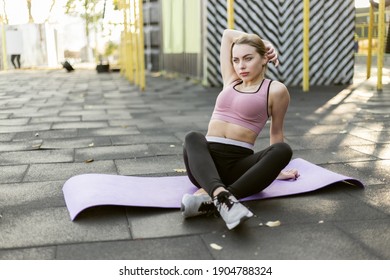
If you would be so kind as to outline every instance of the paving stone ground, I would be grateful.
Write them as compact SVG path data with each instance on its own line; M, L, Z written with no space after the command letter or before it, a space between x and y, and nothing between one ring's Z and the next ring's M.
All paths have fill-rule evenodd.
M141 92L118 73L98 74L92 70L77 70L69 74L61 70L31 70L0 72L0 259L277 259L390 259L390 253L390 127L390 75L388 67L384 72L384 89L380 93L376 89L375 77L364 81L364 67L357 66L354 84L347 86L312 86L309 92L304 92L298 87L290 87L291 104L286 117L285 130L286 141L292 146L295 158L300 157L333 171L359 179L366 185L364 189L344 184L337 184L316 192L288 197L248 202L249 206L257 215L238 229L229 232L221 219L213 217L200 217L184 221L179 210L110 206L95 207L82 212L74 222L70 220L62 192L63 183L72 176L89 172L111 174L149 176L181 175L173 170L183 168L182 145L185 134L192 129L205 132L219 88L209 88L187 79L147 76L147 91ZM256 144L256 150L268 146L268 133L266 128ZM272 229L258 224L280 219L282 225ZM212 242L224 247L219 251L210 248Z

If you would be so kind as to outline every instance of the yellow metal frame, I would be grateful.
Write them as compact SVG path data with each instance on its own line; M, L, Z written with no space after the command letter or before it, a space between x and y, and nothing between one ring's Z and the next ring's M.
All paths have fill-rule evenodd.
M369 79L371 75L371 71L372 55L372 40L373 32L374 18L374 14L373 7L374 6L370 5L369 12L369 19L368 38L368 45L367 64L367 71L366 78Z
M379 5L378 26L378 45L377 66L377 90L381 90L383 89L382 78L382 72L384 56L385 33L385 0L380 0Z
M383 72L384 51L385 39L385 0L380 0L378 8L378 39L377 62L377 90L382 90L383 88L382 80ZM368 41L369 42L368 46L367 65L367 73L366 78L369 79L371 75L372 53L372 43L374 20L374 9L372 4L370 5L369 16Z
M6 34L3 19L1 19L1 23L2 41L2 52L3 66L3 70L8 70L7 52L6 49Z
M310 0L304 0L303 17L303 91L309 91L309 87L310 83L309 78L309 41L310 19Z
M234 29L234 0L227 0L227 16L228 16L227 20L227 24L229 29Z
M120 51L120 58L121 74L127 78L132 83L138 86L144 92L146 81L145 76L144 42L143 19L143 0L120 0L120 9L122 9L124 21L123 23L124 27L121 38Z

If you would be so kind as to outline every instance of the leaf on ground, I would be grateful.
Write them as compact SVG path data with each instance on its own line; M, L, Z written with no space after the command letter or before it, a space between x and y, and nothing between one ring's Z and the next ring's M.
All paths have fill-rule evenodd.
M265 225L269 227L276 227L281 225L281 223L278 219L277 221L268 221Z
M223 247L215 243L211 243L210 246L212 249L217 250L222 250L223 248Z
M186 171L186 169L174 169L175 172L180 173L185 173Z
M88 159L84 161L86 163L90 163L94 161L94 159Z

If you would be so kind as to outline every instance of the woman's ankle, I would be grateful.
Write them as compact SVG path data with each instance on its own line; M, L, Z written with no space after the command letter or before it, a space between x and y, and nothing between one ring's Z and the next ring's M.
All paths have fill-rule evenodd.
M223 192L228 192L226 188L221 186L222 187L218 187L215 189L214 190L212 194L212 196L213 198L217 196L219 196L217 195Z

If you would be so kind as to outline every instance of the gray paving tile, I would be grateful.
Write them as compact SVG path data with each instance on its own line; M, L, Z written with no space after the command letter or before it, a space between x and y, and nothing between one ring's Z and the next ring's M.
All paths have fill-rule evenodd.
M181 140L171 134L160 134L150 133L150 134L128 135L111 136L112 144L115 145L125 145L142 143L147 144L153 143L164 144L168 144L177 145L177 144L182 142Z
M371 207L360 199L352 195L364 193L364 189L355 186L351 186L344 184L335 184L321 190L305 194L301 194L287 197L247 202L246 203L250 208L257 215L258 223L263 223L274 220L279 220L283 223L291 224L300 223L316 223L320 221L328 222L332 223L336 221L365 220L386 218L386 214L379 210ZM257 222L256 219L252 222Z
M372 145L367 145L355 146L351 146L350 148L360 152L363 153L370 155L373 155L381 159L389 160L390 158L390 144L374 144Z
M350 133L355 136L371 141L377 143L390 143L390 131L383 131L361 130L352 130Z
M209 250L215 259L240 259L244 260L249 259L262 259L291 260L298 259L302 260L351 259L377 259L378 257L374 255L334 226L330 224L301 224L299 225L283 225L273 228L262 226L255 228L245 228L222 234L219 232L202 235L202 239L208 244L215 243L223 247L220 251L209 248Z
M9 212L3 211L0 226L2 234L0 241L0 248L7 249L25 247L54 245L57 244L76 243L88 241L101 241L129 239L130 235L124 210L118 207L112 208L107 212L107 208L102 212L97 209L92 209L86 212L75 222L70 221L69 214L66 208L62 207L56 207L27 211Z
M387 184L390 180L390 172L389 174L390 166L390 160L377 160L379 161L371 162L362 162L348 163L348 165L350 165L355 168L359 170L367 177L371 177L380 180L382 183L387 182Z
M97 147L81 148L75 150L75 162L84 161L88 159L101 160L120 159L124 159L140 157L144 156L149 154L149 150L147 145L143 144L136 144L132 145L112 146L101 147Z
M71 110L69 111L61 110L59 116L80 116L97 115L104 115L105 113L105 111L103 110L85 110L75 111Z
M50 181L48 182L19 183L5 184L0 184L0 200L1 210L3 211L7 209L18 209L22 208L27 209L41 209L53 207L65 206L65 204L62 189L64 181Z
M6 152L0 153L0 165L11 165L24 164L43 163L47 163L72 162L74 159L74 154L73 149L65 149L61 150L37 150L10 152Z
M194 127L196 127L196 123L190 123L170 124L150 123L148 124L143 124L142 126L138 126L140 132L149 134L154 133L158 134L163 133L171 133L183 131L184 132L188 132L194 130Z
M51 260L55 258L55 252L56 248L54 246L50 247L43 247L31 248L4 250L0 250L0 260Z
M73 149L80 148L94 147L105 146L110 146L112 145L111 140L109 136L104 136L102 137L75 137L71 138L53 139L44 139L40 148L43 149L60 149L75 148Z
M97 259L128 260L189 260L212 259L211 255L207 251L203 242L198 236L187 236L184 237L136 240L128 241L122 241L98 243L89 243L74 245L59 245L57 251L57 259L74 259L78 260L85 259Z
M181 156L183 152L183 145L181 144L166 144L162 143L164 144L148 144L148 146L149 154L152 155L160 156L167 155L177 155Z
M390 259L390 219L388 218L386 219L382 219L366 221L362 222L354 221L342 223L337 223L336 226L341 229L347 234L353 238L355 243L359 244L369 252L378 257L379 259L388 260Z
M184 123L203 122L208 122L210 119L211 115L207 114L193 114L195 115L181 116L162 116L161 119L166 123L170 123L179 124Z
M139 130L135 127L131 126L132 127L117 127L97 128L87 129L83 128L78 130L78 134L80 137L91 136L105 136L126 135L131 135L140 134Z
M172 173L176 169L183 169L185 168L182 156L173 156L146 157L133 159L121 160L115 160L115 163L118 169L118 173L121 175L143 175L157 173Z
M320 165L323 167L334 172L350 177L355 178L359 180L365 185L369 185L382 184L383 180L377 176L374 175L373 172L365 172L362 169L355 167L355 163L351 162L352 163L340 163L328 164ZM368 165L375 163L370 161L365 161L363 164Z
M9 142L0 142L0 152L20 151L27 150L35 150L40 148L42 144L43 141L40 139L35 140L19 141L10 141L11 139L10 137Z
M380 122L376 121L374 122L370 122L364 121L366 122L358 122L354 124L357 125L361 127L367 128L374 131L378 132L383 131L387 131L390 129L388 124L384 122Z
M352 193L353 196L363 201L369 205L388 215L390 215L390 194L388 190L388 186L386 185L370 185L366 187L364 192L362 192Z
M362 161L372 161L377 159L376 157L369 154L360 152L350 148L351 147L330 147L326 149L312 149L310 150L306 149L302 150L298 148L294 149L297 146L292 145L294 156L296 158L300 157L315 164L319 164L336 163L342 162L344 163Z
M106 122L89 122L83 121L85 122L69 122L55 123L52 125L52 129L71 129L88 128L86 129L93 128L101 128L108 127L108 123Z
M348 146L355 145L369 145L374 143L371 141L365 140L361 138L347 134L330 134L325 136L323 135L304 135L299 137L291 136L287 138L289 142L291 142L294 146L299 147L303 149L324 149L332 147Z
M94 173L113 174L117 174L117 171L113 161L109 160L107 161L96 161L89 163L79 162L81 163L62 163L40 164L32 164L24 178L24 182L45 181L49 181L64 180L68 179L73 176L86 173Z
M189 219L184 219L179 209L161 209L129 207L127 209L127 214L133 238L136 239L157 238L199 234L217 230L222 232L227 228L221 219L211 216L194 217Z
M318 124L309 126L307 132L307 134L313 134L317 135L326 134L344 134L348 131L350 130L351 123L343 123L341 124L324 125Z
M63 130L52 130L35 132L33 131L29 132L25 132L15 133L14 137L13 138L14 141L24 140L39 139L51 139L64 138L75 137L79 134L78 133L77 129L67 129Z
M158 117L151 117L140 119L135 119L131 117L121 117L123 116L119 114L117 118L110 118L110 120L108 120L109 125L114 127L117 126L127 127L130 126L141 126L153 123L157 124L158 123L163 124L162 120Z
M8 141L12 140L13 136L14 138L14 133L0 133L0 141Z
M0 182L3 183L7 183L20 182L22 181L26 171L28 169L28 165L15 165L11 166L0 166Z
M46 117L36 117L32 118L30 122L31 124L46 123L50 123L67 122L65 123L73 122L77 122L81 120L81 118L77 116L67 117L48 116L44 116Z
M0 126L14 126L25 125L29 123L30 119L28 118L13 118L9 119L5 119L5 120L0 119Z
M51 126L51 123L47 124L47 123L43 124L38 124L11 126L0 126L0 133L11 133L29 131L41 131L50 130Z
M58 115L59 109L52 109L50 110L48 109L40 111L37 111L38 108L32 109L26 108L21 109L23 110L16 111L11 115L14 117L20 117L18 118L25 117L33 118L38 117L50 117Z
M104 120L109 121L109 126L118 126L112 123L116 120L120 120L124 123L125 121L129 121L128 122L133 119L129 112L125 112L127 113L108 114L100 115L86 115L82 116L82 121L87 121L85 122L92 121L102 121Z

